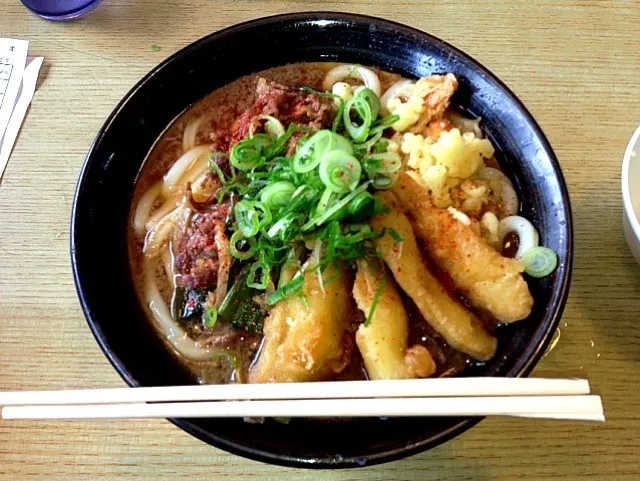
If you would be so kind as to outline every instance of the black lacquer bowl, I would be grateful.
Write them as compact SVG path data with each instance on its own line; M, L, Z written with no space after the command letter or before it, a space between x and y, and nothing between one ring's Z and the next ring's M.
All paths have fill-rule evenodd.
M500 162L514 183L523 204L523 215L532 220L541 235L541 242L559 254L559 267L553 276L529 283L536 302L529 320L499 328L499 351L492 362L467 370L464 375L507 376L526 376L541 357L555 330L568 294L572 261L572 224L568 193L556 157L537 123L511 91L480 64L441 40L405 26L375 18L337 13L302 13L258 19L219 31L182 49L148 74L126 95L107 120L90 149L77 186L71 225L71 250L73 269L79 297L90 327L103 350L122 377L133 387L189 384L189 378L153 334L133 289L127 257L126 226L135 179L152 144L178 114L213 90L241 76L278 65L304 61L337 61L371 65L412 77L452 71L461 81L454 101L475 116L481 116L485 130L499 151ZM248 424L240 420L172 420L176 425L204 441L231 452L262 461L291 466L327 468L363 466L396 459L431 448L471 428L480 418L402 418L394 419L362 419L336 423L308 422Z

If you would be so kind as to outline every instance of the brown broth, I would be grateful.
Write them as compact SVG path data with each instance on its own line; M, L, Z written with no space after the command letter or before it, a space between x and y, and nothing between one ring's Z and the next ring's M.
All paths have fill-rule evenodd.
M205 114L206 120L198 133L196 145L207 142L209 134L222 125L229 124L252 104L257 78L263 77L288 86L306 86L320 90L325 73L337 64L327 63L303 63L274 68L241 78L213 92L189 108L174 121L156 143L147 158L139 175L132 203L135 208L145 191L163 176L182 153L182 137L186 125ZM158 337L175 355L177 360L192 374L194 381L205 384L243 381L260 348L261 336L243 332L235 336L221 348L235 357L237 370L225 358L204 362L192 361L181 357L158 330ZM461 372L469 361L468 356L454 350L425 322L412 301L403 294L405 306L409 315L410 325L409 345L422 344L430 351L437 364L437 376L449 376ZM144 259L142 254L143 240L136 235L130 223L128 235L129 254L132 275L140 300L144 299ZM363 320L362 314L354 307L353 318L359 321L352 326L349 342L353 347L348 367L336 378L340 380L366 379L363 362L353 339L356 325ZM232 327L219 322L213 331L206 331L196 323L185 328L194 339L205 334L226 334ZM156 271L156 281L165 300L170 306L173 288L162 267ZM401 78L394 74L378 71L383 90ZM150 321L155 324L154 315L146 304L142 301Z

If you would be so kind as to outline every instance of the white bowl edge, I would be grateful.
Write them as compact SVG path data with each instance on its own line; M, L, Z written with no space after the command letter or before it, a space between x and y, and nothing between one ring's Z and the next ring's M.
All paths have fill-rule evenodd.
M633 201L637 204L640 210L640 196L632 200L630 181L629 176L631 167L632 159L636 162L640 163L640 126L638 126L632 136L626 148L623 159L621 178L621 186L623 202L624 215L626 223L624 230L628 245L638 264L640 264L640 223L638 219L640 212L635 211ZM635 181L640 184L640 178ZM631 154L636 153L635 157Z

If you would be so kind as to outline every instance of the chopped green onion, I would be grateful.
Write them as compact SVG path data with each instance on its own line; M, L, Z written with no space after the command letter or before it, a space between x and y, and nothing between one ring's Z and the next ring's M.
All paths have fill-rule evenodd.
M384 131L386 128L390 127L400 119L400 115L389 115L384 117L376 122L372 126L370 130L370 135L375 133Z
M277 140L264 149L264 155L267 160L271 160L278 155L280 155L287 143L296 131L296 124L291 123L285 133L277 138Z
M372 148L373 153L386 153L389 145L389 141L385 139L382 139L378 142L374 144L373 149ZM383 133L381 132L375 135L380 135Z
M349 154L353 154L354 149L351 141L345 137L341 135L334 133L332 139L331 150L336 150L343 151Z
M385 228L385 232L389 233L389 234L396 243L399 243L403 241L403 238L395 229L391 228Z
M318 215L325 211L331 203L332 199L336 195L330 188L326 188L321 197L316 207L315 214Z
M375 147L381 141L382 135L382 130L373 135L366 141L362 143L356 145L357 149L365 151L365 153L368 153L370 148ZM385 150L386 152L386 147Z
M276 137L276 138L284 135L285 131L284 127L280 121L276 118L270 115L266 115L259 117L260 120L264 120L266 121L264 125L264 130L268 135Z
M286 215L277 221L269 228L267 232L267 237L274 238L280 233L280 237L283 238L283 235L282 235L293 221L294 219L292 215Z
M371 181L367 181L332 206L319 216L315 216L302 226L302 231L304 232L309 230L315 226L319 226L326 222L329 218L345 207L359 194L367 189L371 183Z
M368 327L372 319L378 303L382 292L386 284L386 279L387 278L383 277L378 288L375 293L367 318L364 324L365 327Z
M225 154L220 152L216 152L211 154L209 158L208 163L210 170L214 172L218 177L220 181L223 185L226 184L226 177L219 165L215 161L215 156L220 154L225 155Z
M279 288L271 294L267 296L266 300L268 305L273 305L281 300L302 289L304 282L304 277L301 275L295 277L285 285Z
M297 149L293 159L293 170L298 173L305 173L310 171L317 167L321 160L323 155L331 149L332 132L325 130L321 130L316 133Z
M338 101L338 107L331 129L334 133L338 130L342 121L344 111L345 107L345 101L340 97L334 94L334 98Z
M218 315L218 311L216 307L212 306L205 309L204 313L205 321L205 327L210 328L214 327L217 321Z
M353 156L341 150L334 150L324 155L320 163L319 170L320 179L327 188L337 193L346 193L353 189L358 185L361 175L361 166L359 161Z
M402 167L402 162L399 154L392 152L385 152L383 153L375 153L366 156L363 162L365 170L368 172L379 173L391 173L396 172Z
M373 184L374 188L379 189L387 189L391 187L395 182L396 178L388 174L384 173L380 173L375 175L373 179Z
M232 234L229 244L230 252L232 256L238 259L243 260L249 259L254 253L254 249L249 240L245 239L241 230L238 230ZM239 241L244 241L250 244L249 250L239 250L237 246Z
M244 139L237 143L231 148L230 157L230 164L242 171L247 171L261 164L263 159L262 154L262 146L260 141L254 137L255 138Z
M247 238L255 236L258 232L260 228L260 221L259 216L255 209L253 201L243 200L238 202L234 208L234 212L238 227L244 236Z
M370 193L365 191L359 194L349 203L348 208L349 214L354 217L360 217L370 212L372 213L375 205L375 199Z
M525 273L526 273L533 277L540 278L547 276L553 272L556 269L558 261L556 253L552 250L548 248L539 246L540 247L534 247L525 252L521 260L525 268Z
M309 172L317 167L325 154L333 150L340 150L345 151L350 154L354 151L351 143L343 137L329 130L321 130L316 133L297 149L293 159L293 170L298 173L305 173Z
M248 274L247 279L247 286L251 288L262 290L266 289L269 283L270 279L270 270L266 263L262 261L256 261L251 267Z
M346 130L352 139L356 142L364 142L367 138L369 134L369 129L373 120L370 104L362 97L354 96L346 102L343 118ZM359 118L360 121L357 126L351 119L352 112L354 116Z
M272 214L270 208L264 203L260 201L256 201L252 203L254 207L262 212L262 215L259 215L259 222L260 228L264 228L268 227L271 223L272 219Z
M369 105L372 119L376 119L379 113L381 108L381 104L380 100L376 94L370 89L365 87L359 87L356 91L356 96L364 98Z
M260 199L264 204L272 210L276 211L282 207L286 206L290 201L293 195L296 190L296 186L292 183L287 181L279 181L269 185L261 192Z

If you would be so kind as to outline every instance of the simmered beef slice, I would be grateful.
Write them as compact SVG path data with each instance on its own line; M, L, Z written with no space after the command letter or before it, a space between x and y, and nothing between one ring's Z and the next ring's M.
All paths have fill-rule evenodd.
M262 115L270 115L276 117L286 128L289 124L293 123L316 130L330 126L335 116L335 106L332 98L292 89L261 78L257 81L256 94L256 99L253 105L244 112L236 121L233 129L231 145L248 136L251 124L255 117Z
M216 284L219 267L218 250L216 243L216 235L224 232L226 216L230 213L227 205L218 205L209 211L195 214L178 244L175 266L180 275L177 280L178 284L188 289L208 289Z

